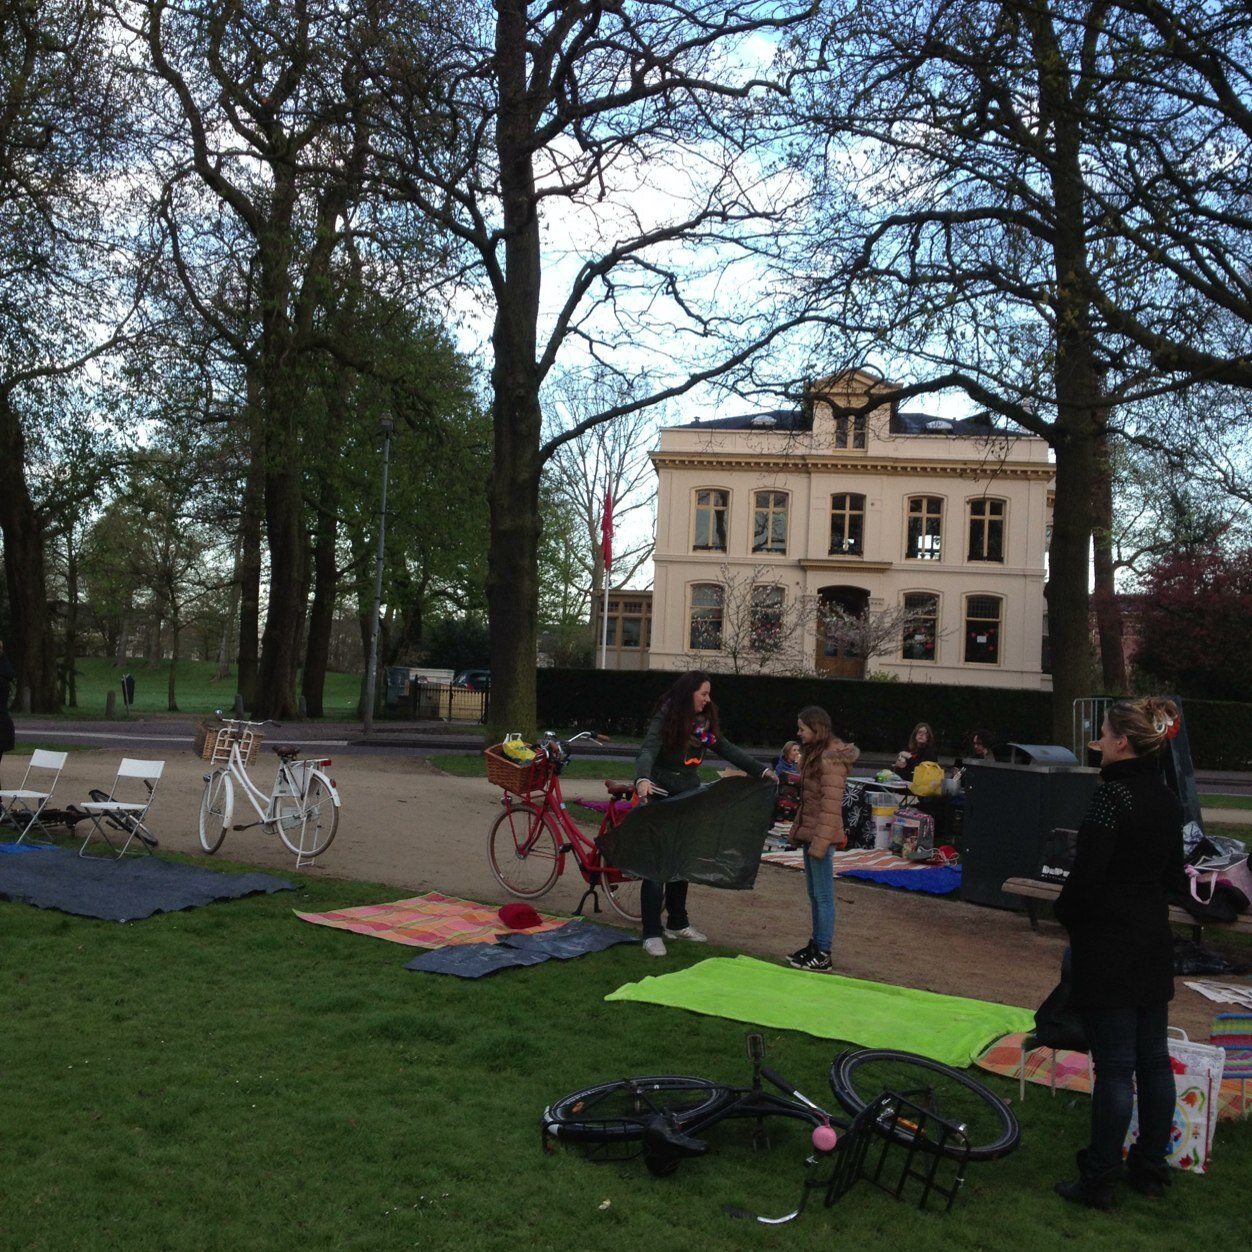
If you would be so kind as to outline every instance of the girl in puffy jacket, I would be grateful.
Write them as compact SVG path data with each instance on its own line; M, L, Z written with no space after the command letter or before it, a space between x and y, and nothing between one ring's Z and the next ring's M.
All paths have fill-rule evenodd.
M791 843L805 850L804 869L811 910L812 928L809 944L785 959L796 969L830 971L835 915L833 880L833 851L847 843L842 821L842 805L846 781L860 750L834 736L829 714L820 707L810 706L798 713L797 736L801 744L800 808L790 830Z

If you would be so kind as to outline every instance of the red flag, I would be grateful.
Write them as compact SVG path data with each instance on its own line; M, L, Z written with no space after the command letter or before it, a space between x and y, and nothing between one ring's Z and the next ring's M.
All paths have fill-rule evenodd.
M606 494L601 529L601 547L603 558L604 568L606 575L611 571L612 557L612 541L614 533L612 509L611 484L606 489Z

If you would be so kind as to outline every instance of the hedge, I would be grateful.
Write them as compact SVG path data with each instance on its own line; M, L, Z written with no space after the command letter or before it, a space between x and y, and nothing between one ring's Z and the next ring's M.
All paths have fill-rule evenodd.
M894 753L904 747L913 725L924 720L934 728L940 754L951 757L968 751L970 734L976 729L990 730L998 743L1051 744L1052 694L1036 690L712 673L713 692L727 736L746 746L776 751L794 733L796 712L813 703L829 710L837 733L867 751ZM539 713L543 726L586 728L617 735L642 736L655 703L679 675L671 672L573 669L541 669L537 672ZM1249 768L1252 761L1252 704L1187 699L1183 704L1194 763L1199 768L1233 770Z

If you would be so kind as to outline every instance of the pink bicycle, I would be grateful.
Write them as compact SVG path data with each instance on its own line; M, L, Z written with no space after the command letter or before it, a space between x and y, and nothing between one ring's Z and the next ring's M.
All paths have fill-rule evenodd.
M490 829L488 844L489 863L495 877L508 892L525 899L536 899L549 891L564 872L567 855L571 855L588 886L575 911L581 914L589 897L595 913L600 911L599 893L602 889L612 910L633 923L641 919L640 881L605 864L594 838L582 830L570 816L561 790L560 773L570 758L570 745L581 738L599 738L585 731L564 742L548 731L530 763L517 763L504 755L499 744L485 749L488 780L504 789L503 810ZM633 785L605 781L609 802L596 836L617 825L627 809L625 802L633 795Z

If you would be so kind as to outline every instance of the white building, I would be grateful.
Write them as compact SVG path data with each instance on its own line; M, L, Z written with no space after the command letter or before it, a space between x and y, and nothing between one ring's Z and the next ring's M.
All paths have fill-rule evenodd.
M911 620L868 667L909 680L1048 689L1051 680L1043 671L1045 558L1054 474L1043 439L995 428L988 418L950 421L898 411L890 386L864 372L825 380L814 389L808 412L703 421L662 431L654 462L659 482L650 668L795 669L798 665L832 676L862 677L867 668L817 610L830 606L879 619L897 608L909 611ZM876 392L883 401L866 414L838 417ZM757 662L773 637L779 654L761 667Z

